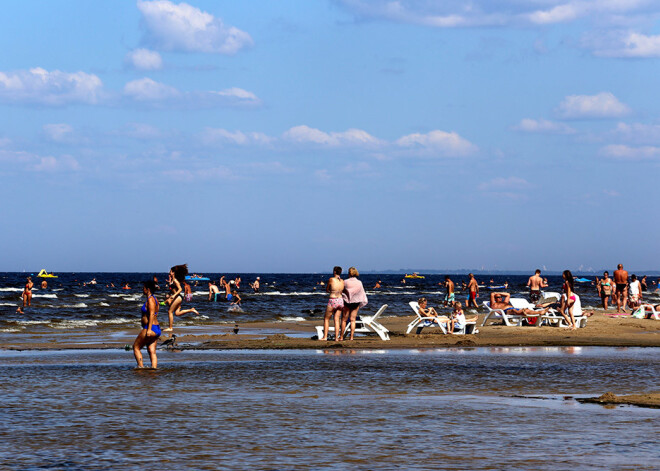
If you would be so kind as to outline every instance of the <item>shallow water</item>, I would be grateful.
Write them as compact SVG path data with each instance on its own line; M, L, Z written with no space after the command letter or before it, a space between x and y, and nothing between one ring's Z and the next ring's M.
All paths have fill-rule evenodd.
M0 433L0 460L7 469L224 469L656 469L660 454L658 442L660 410L627 407L610 408L580 404L568 397L594 396L609 391L620 394L656 391L659 377L658 348L484 348L405 351L318 350L314 351L192 351L159 353L160 370L133 370L132 353L119 351L0 352L0 388L3 400Z

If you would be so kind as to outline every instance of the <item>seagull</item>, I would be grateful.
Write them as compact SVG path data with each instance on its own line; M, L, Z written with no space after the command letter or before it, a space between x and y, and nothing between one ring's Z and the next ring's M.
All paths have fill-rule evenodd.
M233 330L234 334L238 334L239 330L239 325L237 324L235 325Z
M160 344L160 347L171 348L173 348L176 342L176 335L174 334L173 333L172 337L165 341Z

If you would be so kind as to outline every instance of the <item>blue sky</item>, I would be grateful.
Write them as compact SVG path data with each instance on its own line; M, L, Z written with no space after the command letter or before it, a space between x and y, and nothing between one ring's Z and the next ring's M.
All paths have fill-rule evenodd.
M636 271L659 268L657 203L660 162L660 101L656 99L660 40L660 2L639 0L433 1L320 0L316 1L85 1L15 1L5 4L0 26L3 59L0 68L0 194L3 199L3 271L48 269L59 271L164 271L171 265L187 262L194 272L327 272L335 264L373 270L404 268L563 269L613 268L619 262Z

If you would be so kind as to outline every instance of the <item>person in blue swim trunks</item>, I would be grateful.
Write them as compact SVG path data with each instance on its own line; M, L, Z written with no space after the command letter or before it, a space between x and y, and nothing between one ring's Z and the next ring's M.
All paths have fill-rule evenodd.
M133 346L133 350L136 361L139 368L144 368L141 350L143 347L147 347L151 363L151 368L157 368L157 358L156 353L157 341L161 334L161 330L157 318L159 307L158 301L154 294L156 289L154 280L149 280L144 283L143 292L147 299L141 309L141 323L142 329L135 340Z

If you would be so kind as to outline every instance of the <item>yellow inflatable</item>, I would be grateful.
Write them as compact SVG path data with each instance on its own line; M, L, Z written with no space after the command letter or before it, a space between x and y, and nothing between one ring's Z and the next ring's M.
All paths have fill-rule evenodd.
M53 274L54 273L48 274L47 271L45 269L42 269L37 276L39 277L46 278L57 278L59 277Z
M422 279L426 278L422 275L419 275L419 273L415 272L412 274L407 274L406 273L405 278L410 279Z

